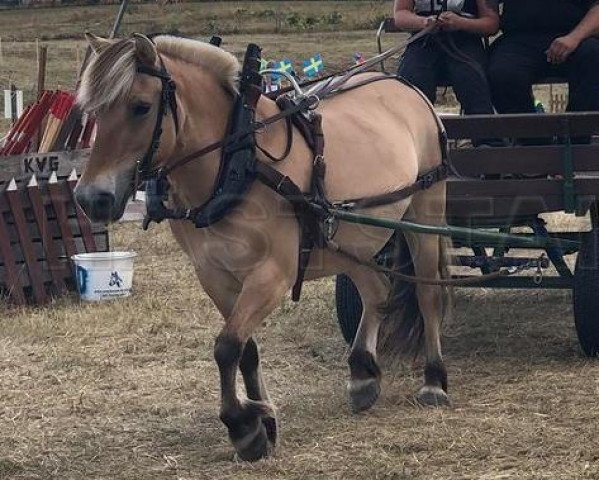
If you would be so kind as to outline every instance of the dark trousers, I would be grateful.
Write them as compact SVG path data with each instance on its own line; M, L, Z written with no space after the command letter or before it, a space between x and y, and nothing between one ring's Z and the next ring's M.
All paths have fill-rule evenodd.
M566 78L569 84L569 111L588 111L599 110L599 38L590 38L582 42L578 48L563 64L556 66L548 64L545 53L556 36L555 34L535 33L511 33L502 36L492 44L488 73L494 104L499 113L531 113L535 111L532 84L546 76L558 76Z
M447 83L452 86L465 114L494 114L488 83L484 76L484 71L486 64L486 53L481 38L470 34L457 32L450 34L440 34L436 37L438 41L429 36L407 47L397 73L420 89L433 104L436 99L436 90L438 86ZM455 55L450 55L448 51L456 50ZM444 42L445 49L437 42ZM453 45L448 41L451 37Z

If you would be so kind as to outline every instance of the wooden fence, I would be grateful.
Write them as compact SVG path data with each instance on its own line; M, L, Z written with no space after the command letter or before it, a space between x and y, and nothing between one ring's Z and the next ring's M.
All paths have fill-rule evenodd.
M73 190L77 181L77 172L81 170L88 155L87 151L46 154L33 154L3 158L0 167L0 290L6 298L18 304L47 302L53 296L59 295L75 287L69 258L76 253L100 251L107 251L109 247L107 230L104 226L92 224L74 201Z

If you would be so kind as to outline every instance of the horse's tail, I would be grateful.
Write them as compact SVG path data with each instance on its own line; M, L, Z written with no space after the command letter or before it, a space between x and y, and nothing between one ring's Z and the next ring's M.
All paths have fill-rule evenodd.
M391 280L391 287L387 301L382 308L385 316L379 331L378 354L391 360L407 356L416 357L422 348L424 341L424 322L416 294L416 284L394 276ZM415 272L412 258L404 235L398 232L396 237L393 268L405 275L414 276ZM450 241L443 237L439 237L439 277L448 279L449 251ZM442 285L443 293L443 301L442 320L448 319L452 314L453 300L451 288Z

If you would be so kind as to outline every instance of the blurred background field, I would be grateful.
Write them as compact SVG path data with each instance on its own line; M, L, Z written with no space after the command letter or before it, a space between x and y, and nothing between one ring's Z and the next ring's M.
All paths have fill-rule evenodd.
M125 35L135 32L149 33L164 32L206 40L213 34L221 35L224 40L223 47L241 57L248 42L257 43L263 47L263 54L266 59L281 60L287 57L297 63L317 53L321 53L325 64L324 75L353 65L353 54L360 51L366 59L376 53L375 32L382 19L391 14L393 2L389 0L306 1L305 0L270 1L209 2L165 4L153 3L129 5L120 31ZM42 44L48 45L47 88L74 88L77 76L86 48L82 33L89 31L99 35L108 35L119 5L95 5L91 6L62 6L46 8L0 10L0 89L7 89L12 84L23 90L26 103L35 99L37 45ZM458 112L458 107L451 90L438 98L440 109ZM405 40L407 35L396 34L384 36L386 48ZM546 86L536 87L538 97L545 105L549 105L549 92ZM0 134L8 129L8 122L0 119ZM388 63L389 70L395 70L398 64L396 59Z

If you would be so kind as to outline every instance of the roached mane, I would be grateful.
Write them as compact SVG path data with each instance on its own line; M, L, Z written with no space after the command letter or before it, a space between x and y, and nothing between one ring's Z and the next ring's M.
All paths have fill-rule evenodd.
M137 62L135 54L135 41L131 38L116 41L105 49L95 56L83 73L78 93L78 103L84 111L99 111L126 97L132 86L136 74ZM217 81L228 91L232 93L236 91L240 64L233 55L219 48L204 42L165 35L161 35L154 38L158 53L172 59L180 60L201 67L214 76Z

